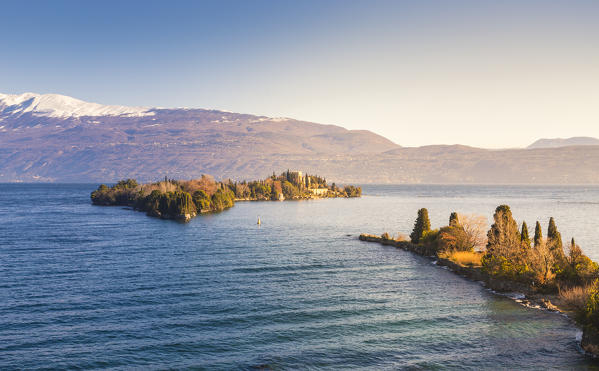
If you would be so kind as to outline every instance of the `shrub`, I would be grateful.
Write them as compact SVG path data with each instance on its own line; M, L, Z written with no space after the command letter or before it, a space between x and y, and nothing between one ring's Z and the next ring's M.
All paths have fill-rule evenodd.
M436 230L428 230L423 233L419 243L421 245L429 247L435 247L435 249L438 245L439 229L434 229Z
M581 249L575 242L573 238L569 250L569 254L565 261L565 263L560 271L559 278L563 281L565 281L571 284L587 284L597 278L599 269L599 265L583 254Z
M586 323L592 326L596 329L599 329L599 285L598 281L594 281L594 282L588 291L588 296L585 307L584 312L584 317Z
M563 288L559 287L559 298L574 309L577 313L578 316L584 313L589 296L593 288L592 284L588 285L582 286L576 286Z

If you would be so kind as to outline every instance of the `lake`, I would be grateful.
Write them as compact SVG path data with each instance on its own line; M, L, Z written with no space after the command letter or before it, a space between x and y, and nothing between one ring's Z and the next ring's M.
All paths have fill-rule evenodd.
M496 205L509 204L517 221L526 220L533 235L535 220L541 220L545 234L549 217L554 216L566 243L573 236L589 256L599 262L599 240L595 237L599 224L599 187L453 186L365 186L363 198L280 202L238 202L235 207L222 213L199 216L186 224L153 218L124 208L91 206L89 196L96 184L0 184L0 369L45 369L68 368L101 369L162 369L166 368L223 369L449 369L596 368L595 364L581 353L576 338L580 331L563 315L528 308L432 264L430 260L398 249L357 241L359 233L410 233L419 208L427 206L433 227L445 226L452 211L483 214L490 221Z

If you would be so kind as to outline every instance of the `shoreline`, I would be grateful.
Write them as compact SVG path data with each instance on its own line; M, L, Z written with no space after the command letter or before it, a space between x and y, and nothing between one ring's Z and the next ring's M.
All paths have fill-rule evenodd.
M495 294L507 297L521 305L529 308L547 311L562 315L569 319L579 332L576 339L581 351L586 355L593 358L598 358L597 353L585 348L585 338L589 334L586 334L582 325L576 320L573 308L565 303L555 294L549 294L537 292L526 285L511 281L494 278L490 276L479 267L475 266L466 266L448 259L426 254L423 246L417 245L410 242L392 239L386 239L380 236L362 233L358 238L360 241L374 243L378 243L385 246L392 246L421 256L430 259L432 264L445 268L453 273L471 281L480 284ZM587 339L587 346L593 346L593 339Z

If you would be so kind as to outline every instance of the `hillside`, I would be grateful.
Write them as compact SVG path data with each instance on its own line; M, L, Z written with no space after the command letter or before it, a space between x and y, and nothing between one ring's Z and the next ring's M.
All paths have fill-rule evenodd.
M164 109L141 107L105 106L56 95L48 97L29 93L25 96L0 95L0 181L109 182L130 177L143 181L154 181L157 175L180 179L196 178L203 174L212 174L218 178L247 179L262 178L282 169L302 169L312 174L326 174L331 181L351 183L408 183L599 184L599 146L572 146L559 148L488 150L463 146L432 146L405 148L369 131L349 130L333 125L324 125L285 118L276 118L202 109Z

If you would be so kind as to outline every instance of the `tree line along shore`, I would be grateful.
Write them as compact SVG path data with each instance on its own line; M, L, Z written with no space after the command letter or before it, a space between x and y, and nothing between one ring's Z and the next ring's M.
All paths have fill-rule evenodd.
M274 173L269 177L262 180L235 182L230 180L222 181L216 181L212 176L202 175L200 179L184 180L175 180L166 178L162 181L144 184L140 184L134 179L121 180L112 186L101 185L91 193L91 200L94 205L115 206L128 206L152 216L167 219L174 219L187 221L201 213L218 212L233 207L236 201L275 201L345 197L361 197L361 188L350 185L341 187L333 183L329 185L325 178L315 175L304 174L299 171L287 171L278 176Z
M483 282L492 289L502 292L519 292L525 294L524 302L547 309L561 311L574 320L583 330L581 345L585 351L599 357L599 265L586 256L573 238L565 247L553 217L549 219L547 233L544 237L541 225L537 220L532 239L525 221L519 226L513 217L509 206L501 205L496 208L490 230L486 231L486 220L483 216L451 214L448 225L437 229L431 228L427 209L420 209L410 237L399 234L393 237L386 232L381 235L361 234L359 240L395 246L418 254L436 259L438 265L444 265L460 275Z

